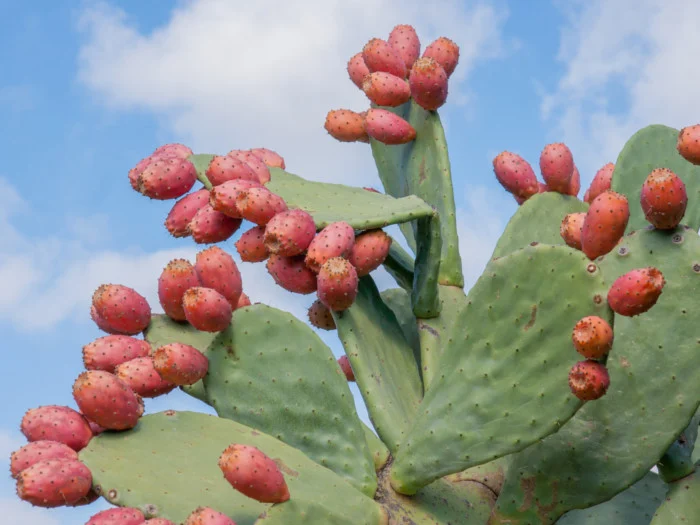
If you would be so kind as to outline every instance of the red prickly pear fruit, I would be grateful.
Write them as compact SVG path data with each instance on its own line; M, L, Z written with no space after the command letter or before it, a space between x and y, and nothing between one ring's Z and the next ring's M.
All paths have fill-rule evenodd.
M227 181L236 180L245 180L259 182L258 176L246 163L232 156L214 156L211 161L205 173L211 184L215 187Z
M431 58L441 65L448 78L454 72L459 60L459 46L453 41L445 37L440 37L427 46L423 53L423 58Z
M219 459L218 464L226 479L236 490L249 497L263 503L281 503L290 499L290 494L286 482L282 473L275 461L269 457L256 447L239 444L232 444L224 450Z
M366 132L369 136L382 143L390 145L405 144L415 139L416 135L416 130L405 120L401 117L387 110L374 108L367 111L364 124Z
M242 222L241 219L232 218L214 209L208 201L204 206L197 211L188 226L188 230L195 242L199 244L211 244L225 241L231 237L239 228Z
M361 189L363 189L370 192L376 193L380 193L379 191L374 188L368 187L364 187Z
M362 87L363 90L371 102L377 105L394 107L402 105L410 99L411 93L408 83L404 79L385 72L374 72L367 76L363 82Z
M177 238L191 235L188 227L197 212L209 202L210 193L207 189L202 189L187 195L181 199L177 201L167 216L165 223L166 228L172 236Z
M238 253L242 261L247 262L261 262L267 259L270 255L268 250L264 243L265 227L256 226L243 233L239 239L235 244Z
M189 515L184 524L185 525L236 525L236 523L229 517L209 507L199 507Z
M640 200L641 206L647 220L657 229L674 229L679 225L685 213L688 201L685 183L672 171L665 168L659 168L652 171L642 185Z
M612 347L614 338L613 329L607 321L597 316L587 316L578 321L573 330L572 339L575 348L580 354L589 359L599 359L608 354Z
M236 206L243 218L259 226L264 226L277 214L287 210L287 206L284 200L279 196L271 192L266 187L255 187L240 192L236 198Z
M175 384L162 378L159 374L154 365L154 359L149 356L135 359L118 365L115 370L115 375L131 388L135 393L145 398L154 398L168 393L173 390L176 386Z
M139 191L139 178L144 169L154 160L152 155L142 159L137 163L135 167L129 170L128 175L129 180L131 185L134 190Z
M589 401L599 399L606 393L610 383L609 375L605 366L597 361L585 360L577 363L572 367L569 373L569 384L571 392L579 399L583 401Z
M167 519L163 518L153 518L145 521L143 525L176 525L175 523Z
M347 64L347 70L351 80L358 88L362 89L362 85L365 77L370 74L370 72L364 60L362 52L359 52L350 58Z
M401 24L394 27L391 32L387 41L395 51L402 59L407 70L409 70L420 55L420 41L415 29L410 25Z
M77 452L65 444L60 442L45 440L31 442L12 453L10 465L10 471L13 478L17 478L22 471L41 461L58 459L75 460L79 459Z
M514 198L519 205L522 205L527 199L522 197L516 196L518 195L513 195Z
M150 355L151 349L150 344L146 341L123 335L109 335L98 338L82 348L83 361L84 365L87 370L100 370L112 373L117 365L139 357L146 357Z
M284 158L280 155L274 151L270 150L266 148L253 148L249 151L257 157L262 161L269 167L277 167L282 169L286 169Z
M337 361L346 378L350 382L355 382L355 376L347 356L341 356Z
M93 503L100 498L100 494L98 494L95 490L91 488L87 495L83 497L79 498L79 500L67 506L77 507L89 505Z
M358 292L358 275L353 265L347 260L343 258L338 257L330 259L323 264L319 272L318 277L317 292L319 300L329 309L335 311L342 311L347 309L353 304Z
M125 507L121 508L112 508L100 512L91 517L85 525L144 525L144 522L149 523L145 521L145 517L141 510L134 508Z
M93 293L92 304L102 321L114 331L126 335L133 335L143 332L150 322L151 318L151 309L145 298L133 289L122 285L108 284L103 284Z
M267 224L265 228L264 243L270 253L291 257L304 253L314 238L316 231L314 219L308 212L300 209L294 209L282 212L274 216Z
M185 321L186 319L182 303L182 298L186 290L201 284L194 267L187 259L172 259L163 270L158 280L158 293L159 301L166 315L172 319L178 321Z
M366 276L381 265L385 260L388 255L392 241L391 237L382 230L378 229L364 232L356 237L348 259L351 264L356 270L358 277Z
M308 317L310 322L314 327L325 330L332 330L336 329L336 324L329 309L319 300L315 300L310 307L308 311Z
M93 434L93 436L98 435L102 433L107 430L103 427L92 421L83 415L84 419L88 422L90 428Z
M316 235L309 245L305 259L306 265L313 271L318 273L322 265L329 259L335 257L348 257L355 242L355 235L353 227L346 222L340 221L328 225Z
M193 163L187 160L174 157L157 157L145 167L138 178L139 192L152 199L163 200L175 199L181 197L191 190L197 180L197 173Z
M615 165L612 163L608 163L597 171L584 197L584 201L590 204L596 198L601 194L611 189L611 183Z
M560 228L560 234L567 245L575 249L580 250L582 249L581 238L582 234L582 230L586 215L585 212L567 214L562 221Z
M532 167L527 161L517 154L507 151L503 151L493 159L493 167L495 175L498 181L505 189L516 197L523 200L520 204L533 195L539 192L539 185Z
M197 330L209 332L219 332L226 329L230 325L233 308L225 296L212 288L200 287L193 287L186 291L183 297L183 305L187 320Z
M574 169L568 186L566 190L565 194L577 197L581 187L580 178L580 174L577 167L574 164Z
M553 143L546 145L541 153L539 163L542 176L550 191L566 194L574 171L574 162L572 154L569 148L564 143Z
M362 55L365 63L370 73L379 71L390 73L401 78L405 78L407 73L406 66L402 57L389 43L381 39L375 38L369 41L363 48Z
M589 203L590 203L590 189L587 189L584 195L583 201Z
M607 298L610 308L619 315L631 317L642 314L654 306L658 300L665 285L665 280L661 271L653 267L632 270L615 280L608 292Z
M629 219L629 207L627 199L624 195L608 190L597 197L591 204L584 220L581 235L582 251L592 260L611 251L622 238Z
M17 478L17 495L23 500L37 506L49 508L74 504L87 496L92 487L92 475L88 467L78 460L74 459L52 459L41 461L22 471Z
M227 215L228 217L240 219L242 217L236 205L236 199L241 192L248 189L261 186L258 181L240 180L229 180L213 188L210 195L210 203L213 209Z
M152 156L171 156L183 159L187 158L193 154L193 151L188 147L182 144L178 143L170 143L159 147L153 152Z
M180 343L172 343L157 348L153 356L153 363L156 371L165 380L176 385L192 385L201 379L207 374L209 363L207 357L197 349L191 346Z
M448 76L442 66L436 61L429 57L425 57L417 60L411 69L409 77L409 82L411 94L416 103L426 110L436 110L446 102L448 94Z
M120 334L120 332L116 331L100 316L96 309L94 305L91 305L90 312L91 319L95 322L99 329L107 333L112 334Z
M104 371L87 371L80 374L73 385L73 396L82 413L88 418L104 428L111 430L124 430L132 428L136 425L144 410L143 399L137 394L125 383L115 375Z
M543 183L538 181L538 192L536 193L543 193L551 191L547 185Z
M265 163L250 150L238 150L234 149L227 153L227 155L235 158L247 164L249 167L256 175L260 184L265 184L270 181L271 178L269 168Z
M288 291L305 295L313 293L317 290L317 281L316 274L305 265L304 256L287 257L271 254L267 262L266 268L277 284Z
M48 440L63 443L77 452L83 449L89 442L93 436L92 432L88 423L80 413L67 406L48 405L28 410L23 417L20 428L24 436L31 442Z
M324 127L329 134L338 141L345 142L369 142L369 137L364 127L364 123L366 112L359 113L346 109L330 110L327 114Z
M236 309L252 305L250 299L247 294L243 293L242 293L240 298L236 307Z
M700 123L692 126L682 128L679 133L677 141L677 150L681 156L694 165L700 165Z
M201 284L201 286L215 290L226 298L232 307L236 306L242 292L242 280L240 272L232 256L217 246L213 246L199 252L196 257L196 261L194 267L196 274Z

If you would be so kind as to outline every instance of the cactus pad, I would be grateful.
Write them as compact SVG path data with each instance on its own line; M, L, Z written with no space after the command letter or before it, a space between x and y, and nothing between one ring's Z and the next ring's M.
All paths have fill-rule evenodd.
M700 476L697 472L671 484L665 500L658 508L650 524L651 525L674 525L679 523L690 524L697 523L698 516L700 516Z

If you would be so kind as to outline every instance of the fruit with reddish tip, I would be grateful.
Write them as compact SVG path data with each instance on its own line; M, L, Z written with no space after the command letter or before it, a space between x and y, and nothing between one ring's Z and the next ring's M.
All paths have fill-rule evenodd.
M336 324L329 309L319 300L315 300L310 307L308 311L308 317L310 322L314 327L325 330L332 330L336 329Z
M112 328L99 314L96 309L94 305L91 305L90 310L90 314L91 318L95 323L99 329L107 333L112 334L121 334Z
M329 134L338 141L345 142L369 142L369 136L364 127L366 112L358 113L348 109L330 110L327 114L324 127Z
M607 296L608 303L611 309L619 315L631 317L642 314L654 306L658 300L665 285L665 280L661 271L653 267L647 267L633 270L621 276L613 282Z
M569 385L572 393L579 399L585 401L589 401L599 399L606 393L610 383L609 375L605 365L596 361L587 360L576 363L569 372Z
M227 298L217 291L211 288L201 287L193 287L186 291L183 297L183 305L187 321L197 330L209 332L219 332L226 329L230 325L233 308Z
M128 175L129 180L131 185L134 190L139 191L139 178L141 174L144 170L154 159L152 155L142 159L137 163L135 167L129 170Z
M242 293L238 303L236 307L236 309L251 305L251 303L250 299L247 294L243 293Z
M195 242L199 244L211 244L221 242L230 238L239 228L241 224L241 219L232 218L214 209L208 201L204 206L197 211L188 226L188 230Z
M493 159L493 166L494 172L497 179L504 189L523 201L535 194L539 192L539 184L533 169L527 161L517 154L507 151L503 151Z
M249 151L261 160L269 167L277 167L282 169L286 169L284 158L276 152L266 148L253 148Z
M260 226L256 226L243 233L239 239L235 244L238 253L242 261L247 262L261 262L267 259L270 254L264 242L265 227Z
M359 52L350 58L347 64L347 70L351 80L358 88L362 89L362 85L365 77L370 74L370 72L364 60L362 52Z
M145 517L142 511L136 508L124 507L119 508L112 508L100 512L91 517L85 525L144 525L144 523L150 523L145 521Z
M539 162L543 179L551 191L567 194L574 171L574 162L572 154L569 148L564 143L553 143L545 146L541 153Z
M445 37L440 37L427 46L423 53L423 57L431 58L441 65L448 78L454 72L459 60L459 46L453 41Z
M207 374L209 363L207 357L197 349L189 345L178 343L171 343L157 348L153 356L153 361L154 367L157 372L164 380L177 385L192 385L201 379Z
M390 33L387 41L395 51L402 59L407 70L409 70L420 55L420 41L415 29L412 25L401 24L394 27Z
M386 259L389 253L392 241L391 237L382 230L378 229L364 232L356 237L350 253L348 259L351 264L356 270L358 277L366 276L381 265Z
M596 198L601 194L611 189L611 183L615 165L612 163L608 163L597 171L584 197L584 201L590 204Z
M346 259L339 257L335 257L330 259L323 264L318 274L317 284L318 288L317 292L319 300L329 309L335 311L342 311L347 309L353 304L358 292L358 274L353 265Z
M283 198L273 193L264 187L255 187L240 192L236 198L236 206L243 218L259 226L264 226L277 214L287 210L287 206Z
M582 230L586 215L585 211L577 213L570 213L565 216L560 226L560 234L567 245L575 249L580 250L582 249L581 238L582 234Z
M129 336L121 335L109 335L98 338L82 348L83 361L84 365L87 370L100 370L113 373L116 366L127 361L140 357L145 357L149 355L151 351L151 345L146 341Z
M114 331L126 335L133 335L143 332L150 322L151 316L151 309L145 298L133 289L122 285L108 284L102 284L93 294L92 303L99 318Z
M20 472L41 461L60 459L74 460L78 460L79 456L75 450L63 443L55 441L45 440L31 442L15 451L11 454L10 469L12 478L17 478Z
M364 123L365 129L368 135L376 140L385 144L391 145L404 144L415 139L416 135L416 130L403 118L387 110L375 108L367 110Z
M409 82L411 95L417 104L427 110L435 110L442 106L446 102L448 94L448 76L442 66L435 60L429 57L424 57L417 60L411 69L409 77Z
M163 270L158 280L158 293L159 301L166 315L172 319L178 321L185 321L186 319L182 304L182 298L185 291L190 288L200 285L200 281L196 273L193 265L186 259L172 259Z
M366 76L361 87L371 102L377 105L394 107L402 105L411 98L411 91L407 82L403 79L389 73L377 71Z
M355 382L355 376L347 356L341 356L337 361L346 378L350 382Z
M188 147L180 143L169 143L159 147L153 152L152 156L170 156L185 159L192 155L193 151Z
M168 393L173 390L176 386L175 384L162 378L159 374L154 365L154 359L149 356L134 359L121 364L117 366L114 373L120 379L127 385L137 394L145 398L154 398Z
M73 385L73 397L81 411L86 417L106 429L115 430L126 430L134 427L143 414L144 406L142 398L137 394L125 383L115 375L104 371L87 371L80 374Z
M666 168L659 168L653 170L642 185L640 200L641 206L646 219L657 229L674 229L679 225L685 213L688 201L685 184L674 172Z
M576 197L579 192L581 187L580 178L580 174L578 169L574 164L574 169L568 186L564 194L570 195Z
M237 159L245 163L255 174L260 184L265 184L270 181L271 177L269 167L257 156L251 150L237 150L235 149L228 152L227 155Z
M21 472L17 478L17 493L20 498L36 506L50 508L74 504L87 496L92 487L92 476L89 468L77 459L50 459L38 462Z
M266 265L267 270L278 285L288 291L305 295L313 293L317 290L317 278L315 273L306 266L303 255L292 257L288 257L272 254L269 258Z
M572 335L572 340L575 348L580 354L589 359L599 359L608 354L612 347L614 338L613 330L609 323L604 319L598 316L587 316L578 321L574 327Z
M387 42L381 39L375 38L369 41L363 48L362 55L365 63L370 73L379 71L390 73L401 78L405 78L407 71L404 61L394 48Z
M277 214L268 222L265 228L264 243L270 253L290 257L304 253L314 238L316 231L314 219L308 212L300 209L292 209Z
M584 220L581 235L581 250L592 260L608 253L617 245L623 235L629 219L629 207L627 198L621 194L608 190L597 197L591 204Z
M93 436L92 432L88 423L80 413L67 406L48 405L28 410L23 417L20 428L23 435L31 442L47 440L62 443L76 451L82 450L89 442Z
M211 184L215 187L227 181L236 180L246 180L260 183L256 173L244 162L232 156L217 156L213 157L205 173Z
M275 462L256 447L239 444L232 444L224 450L219 459L218 464L226 479L236 490L249 497L263 503L281 503L290 499L290 494L284 476Z
M325 262L329 259L335 257L348 257L355 242L355 235L353 227L345 221L339 221L328 225L319 232L311 242L307 250L305 261L306 265L313 271L317 273Z
M258 181L242 180L238 179L227 181L213 188L210 195L210 203L213 209L222 213L232 218L242 218L240 212L236 206L236 199L241 192L248 189L262 186Z
M677 141L677 150L681 156L691 163L696 165L700 165L700 124L696 124L696 125L685 127L680 130Z
M181 199L177 201L169 213L165 221L165 227L173 237L179 238L191 235L190 231L188 227L197 212L209 202L210 193L207 189L202 189L185 196Z
M232 256L217 246L213 246L199 252L196 256L196 261L194 267L197 276L201 286L215 290L225 297L233 308L236 306L242 291L242 280L240 272Z
M188 160L175 157L155 157L143 170L137 179L139 192L152 199L165 200L178 198L186 194L194 185L197 180L197 173L193 163Z
M185 525L236 525L236 523L229 517L209 507L199 507L189 515L184 524Z

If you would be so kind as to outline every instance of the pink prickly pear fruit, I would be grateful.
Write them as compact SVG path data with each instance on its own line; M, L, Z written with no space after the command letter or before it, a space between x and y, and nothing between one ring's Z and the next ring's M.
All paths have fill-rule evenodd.
M591 204L584 220L581 235L581 250L592 260L608 253L615 247L624 234L629 218L629 207L627 198L621 194L608 190L597 197Z
M612 347L614 338L613 329L607 321L597 316L587 316L578 321L573 329L572 340L575 348L580 354L589 359L599 359L608 354Z
M100 316L96 309L94 305L91 305L90 312L91 319L95 322L98 328L103 331L110 334L120 334L120 332L116 331Z
M20 428L24 436L31 442L48 440L63 443L77 452L83 449L89 442L93 436L92 432L88 423L80 413L67 406L48 405L28 410L23 417Z
M175 523L167 519L163 518L152 518L152 519L145 520L144 525L176 525Z
M77 507L89 505L93 503L100 498L100 494L99 494L93 489L91 489L86 496L82 497L77 501L67 506Z
M408 83L404 79L385 72L374 72L367 76L362 85L363 90L371 102L377 105L394 107L402 105L410 99L411 93Z
M145 357L150 355L151 349L150 344L146 341L123 335L107 335L99 338L84 346L82 350L84 367L88 370L100 370L108 372L114 372L115 367L120 364L139 357Z
M193 163L188 160L172 157L157 157L144 168L138 178L139 192L152 199L163 200L175 199L181 197L191 190L197 180L197 173Z
M287 206L284 200L279 196L271 192L266 187L255 187L240 192L236 198L236 206L243 218L259 226L264 226L277 214L287 210Z
M574 164L574 169L565 194L577 197L581 187L580 178L580 174L578 169Z
M119 508L112 508L100 512L91 517L85 525L142 525L146 522L145 517L141 510L134 508L123 507Z
M86 465L76 459L51 459L38 462L21 472L17 478L17 493L20 498L36 506L51 508L60 506L71 505L86 497L92 488L92 474Z
M544 180L550 190L563 194L567 194L574 171L574 162L572 154L569 148L564 143L553 143L545 146L540 156L540 169Z
M519 205L522 205L527 199L522 197L516 196L518 195L513 195L514 198Z
M685 127L680 130L677 141L677 150L683 158L695 165L700 165L700 124L696 124L696 125Z
M193 151L188 147L182 144L178 143L170 143L159 147L153 152L152 156L171 156L183 159L187 158L193 154Z
M103 284L93 293L92 304L102 321L114 331L126 335L133 335L143 332L150 322L151 318L151 309L145 298L133 289L122 285L108 284Z
M402 59L407 70L409 70L420 55L420 41L415 29L410 25L401 24L394 27L391 32L387 41L395 51Z
M172 236L177 238L191 235L188 226L197 212L208 203L210 197L210 193L207 189L202 189L187 195L177 201L167 216L165 223L166 228Z
M144 169L154 160L152 155L142 159L137 163L135 167L129 170L128 175L129 180L131 185L134 190L139 191L139 178Z
M642 314L654 306L658 300L665 285L665 280L661 271L653 267L635 269L621 276L615 280L608 292L607 298L610 308L619 315L631 317Z
M586 214L585 212L567 214L562 221L560 228L560 234L567 245L575 249L580 250L582 249L581 238L583 225L585 220Z
M91 430L93 434L93 436L98 435L102 433L107 430L103 427L92 421L83 415L83 416L88 423Z
M315 300L310 307L308 311L308 317L310 322L314 327L325 330L332 330L336 329L336 324L329 309L319 300Z
M154 365L154 359L149 356L134 359L118 365L115 370L115 375L131 388L135 393L145 398L154 398L168 393L173 390L176 386L175 384L162 378L157 371Z
M256 447L239 444L232 444L224 450L219 459L218 464L223 473L226 480L238 491L251 498L264 503L281 503L290 499L290 494L284 477L276 462L269 457Z
M416 135L416 130L405 120L401 117L387 110L374 108L367 111L364 124L366 132L369 136L382 143L390 145L405 144L415 139Z
M364 190L375 193L380 193L379 191L374 188L368 187L363 187Z
M211 244L225 241L231 237L239 228L242 222L241 219L232 218L214 209L208 201L204 206L197 211L187 228L194 241L199 244Z
M268 258L270 254L264 242L265 227L256 226L243 233L239 239L235 244L238 253L242 261L247 262L262 262Z
M277 167L282 169L286 169L284 158L276 152L265 148L253 148L249 151L261 160L269 167Z
M224 296L232 307L236 306L242 292L242 280L240 272L232 256L217 246L214 246L201 251L197 254L194 268L199 281L203 287L210 288Z
M318 273L322 265L329 259L335 257L348 257L355 242L355 236L353 227L346 222L341 221L339 222L331 223L318 233L311 242L308 248L305 260L306 265L313 271Z
M370 74L370 72L364 60L362 51L350 57L347 66L347 70L351 80L358 88L362 89L362 84L366 76Z
M235 158L245 163L256 175L260 184L265 184L270 181L271 177L269 167L257 156L250 150L237 150L235 149L228 152L227 155Z
M182 298L186 290L201 284L194 267L187 259L172 259L163 270L158 280L158 293L159 301L166 315L172 319L178 321L185 321L186 319L182 303Z
M271 254L267 262L266 268L277 284L288 291L304 295L311 294L317 290L317 281L316 274L305 265L304 256L287 257Z
M264 243L269 252L288 257L299 255L305 252L314 238L316 231L314 219L308 212L300 209L292 209L277 214L268 222L265 228Z
M187 320L197 330L209 332L219 332L226 329L231 324L232 307L227 298L217 291L213 289L204 287L193 287L186 291L183 297L183 305Z
M424 57L417 60L411 69L409 77L409 82L411 95L417 104L427 110L436 110L446 102L448 94L448 76L442 66L436 61L429 57Z
M178 343L172 343L160 347L156 350L153 356L153 363L156 371L165 380L169 382L180 386L185 385L192 385L201 379L207 374L209 363L207 357L197 349L189 345Z
M423 57L431 58L441 65L448 78L454 72L459 60L459 46L451 40L445 37L440 37L427 46L423 53Z
M242 218L240 212L236 206L236 199L241 192L248 189L261 186L258 181L242 180L239 179L227 181L213 188L210 195L210 203L213 209L222 213L232 218Z
M79 459L77 452L65 444L60 442L45 440L31 442L15 451L11 454L10 471L13 478L17 478L20 472L41 461L58 459L77 460Z
M596 198L601 194L611 189L611 183L615 165L612 163L607 163L597 171L584 197L584 201L590 204Z
M379 71L390 73L401 78L406 78L407 70L403 59L399 53L387 42L381 39L375 38L369 41L363 48L362 55L365 63L370 73Z
M244 293L242 293L240 298L236 307L236 309L252 305L250 299L248 295Z
M642 185L640 200L641 206L647 220L657 229L674 229L679 225L685 213L688 201L685 183L672 171L665 168L659 168L652 171Z
M551 191L547 185L543 183L538 181L538 193L543 193Z
M391 237L382 230L378 229L364 232L356 237L348 259L351 264L356 270L358 277L366 276L381 265L385 260L389 253L392 241Z
M503 186L505 190L524 201L533 195L539 192L539 186L534 172L530 164L520 156L511 152L503 151L493 159L493 166L495 175L499 183Z
M353 265L347 260L343 258L338 257L330 259L324 263L319 272L318 277L317 292L319 300L329 309L335 311L342 311L347 309L353 304L358 292L358 274Z
M229 517L209 507L199 507L189 515L184 524L185 525L236 525L236 523Z
M347 356L341 356L337 361L346 378L350 382L355 382L355 376Z
M113 430L124 430L132 428L136 425L144 410L143 399L137 394L125 383L115 375L104 371L87 371L80 374L73 385L73 397L81 411L86 417L106 429Z
M359 113L346 109L330 110L327 115L324 127L329 134L338 141L345 142L369 142L369 137L364 127L364 123L366 112Z
M589 401L598 399L606 393L610 383L609 375L605 365L596 361L587 360L576 363L569 372L569 384L571 392L579 399L585 401Z
M259 182L258 176L246 163L234 157L228 156L214 156L211 161L205 173L211 184L215 187L227 181L236 180L245 180Z

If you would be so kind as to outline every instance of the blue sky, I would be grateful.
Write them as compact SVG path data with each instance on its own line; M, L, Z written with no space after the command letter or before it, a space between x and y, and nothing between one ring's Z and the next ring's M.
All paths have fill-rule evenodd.
M689 65L700 50L695 22L700 14L698 2L676 0L480 1L359 0L351 3L316 0L309 2L194 0L183 2L3 2L0 36L2 75L0 82L0 129L4 162L0 171L0 323L3 332L6 378L0 385L0 395L7 400L0 416L0 453L7 455L24 442L17 429L26 409L45 404L72 404L71 385L81 369L81 347L101 335L87 315L92 291L103 282L126 284L143 292L157 311L156 281L162 267L173 257L193 257L200 248L191 241L171 238L161 225L172 203L150 201L131 190L126 172L161 143L182 141L202 153L265 146L285 156L288 170L311 179L379 186L368 146L336 143L322 129L327 110L339 108L366 109L367 99L347 78L345 62L372 37L385 38L396 23L413 23L424 45L443 34L461 46L461 62L451 79L449 103L440 110L449 142L465 271L469 285L477 278L516 204L495 182L490 161L504 148L519 153L536 166L540 151L547 142L564 141L570 146L581 173L584 191L598 167L614 160L628 136L651 122L680 127L700 121L696 96L700 87L700 73ZM79 523L101 508L42 511L16 499L10 475L0 478L0 513L14 523L54 525ZM252 299L290 310L301 318L313 298L290 295L275 287L262 265L241 264L245 289ZM177 392L148 403L148 410L206 408ZM338 355L340 350L332 335L322 335ZM377 277L384 287L391 283L381 272Z

